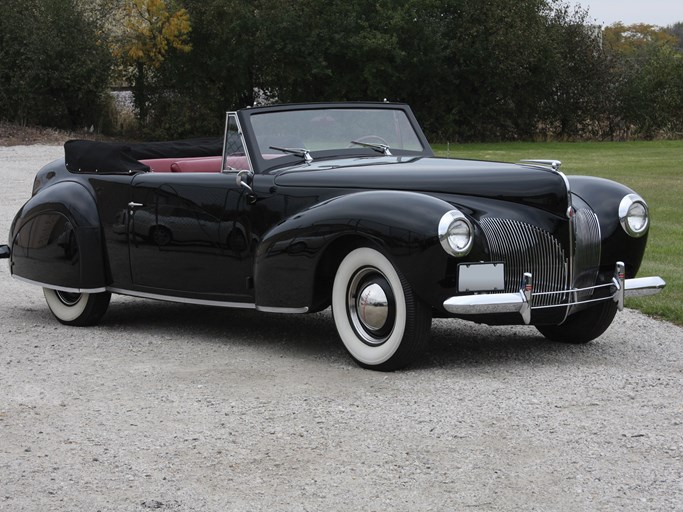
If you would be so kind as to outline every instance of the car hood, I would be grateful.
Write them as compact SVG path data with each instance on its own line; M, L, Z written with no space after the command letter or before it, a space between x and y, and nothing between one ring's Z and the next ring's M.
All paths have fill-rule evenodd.
M568 194L565 179L561 174L546 168L529 165L454 159L431 158L379 157L372 158L318 161L313 163L280 170L275 179L275 184L280 187L295 187L336 188L370 190L374 189L412 191L436 194L451 194L492 198L534 206L563 216L568 209Z

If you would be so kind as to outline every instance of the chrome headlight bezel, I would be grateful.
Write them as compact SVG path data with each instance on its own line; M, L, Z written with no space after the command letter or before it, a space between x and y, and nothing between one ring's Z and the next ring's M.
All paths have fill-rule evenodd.
M447 212L441 217L438 228L438 235L441 245L446 252L452 256L459 257L467 255L470 251L473 245L474 237L474 232L472 224L462 212L456 208Z
M628 194L621 200L618 212L620 224L626 233L630 236L636 238L642 237L648 232L649 226L649 210L646 202L637 194Z

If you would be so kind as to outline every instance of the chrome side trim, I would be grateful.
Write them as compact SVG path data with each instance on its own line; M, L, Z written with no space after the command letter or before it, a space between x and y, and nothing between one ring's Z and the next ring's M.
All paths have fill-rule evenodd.
M13 274L12 275L13 278L26 283L46 288L69 293L101 293L107 291L107 288L103 287L95 288L74 288L54 285L40 282L32 280Z
M309 307L278 307L258 306L252 303L246 303L197 299L172 296L124 289L113 287L85 288L76 288L57 286L28 279L16 275L12 275L13 278L26 283L50 289L71 293L99 293L106 292L149 299L160 300L172 302L240 309L253 309L262 312L290 314L295 314L308 313Z
M256 306L256 310L260 312L276 313L291 314L298 314L307 313L310 309L307 307L292 308L278 307Z
M167 295L144 292L111 287L107 287L106 290L112 293L151 299L192 304L245 309L255 309L255 304L235 302L219 301L171 296Z
M307 313L309 309L308 307L293 308L285 307L276 307L258 306L252 303L248 303L199 299L180 297L129 290L111 287L107 287L106 290L112 293L150 299L160 300L181 303L212 306L237 309L253 309L262 312L279 313L290 314Z
M216 306L228 308L251 309L256 309L256 305L245 302L225 302L216 300L194 299L183 297L176 297L172 295L164 295L156 293L141 292L134 290L127 290L123 288L113 288L108 286L106 291L113 293L117 293L121 295L128 295L132 297L138 297L146 299L164 300L168 302L179 302L185 304L198 304L204 306Z

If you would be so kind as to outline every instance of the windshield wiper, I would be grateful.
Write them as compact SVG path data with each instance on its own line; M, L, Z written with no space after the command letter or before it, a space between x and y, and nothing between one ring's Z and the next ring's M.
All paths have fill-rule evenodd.
M377 143L372 143L357 141L351 141L351 144L354 144L370 148L386 156L392 156L389 146L387 144Z
M269 148L286 153L292 154L303 158L306 163L310 163L313 162L313 158L311 156L309 151L305 148L289 148L273 146L269 146Z

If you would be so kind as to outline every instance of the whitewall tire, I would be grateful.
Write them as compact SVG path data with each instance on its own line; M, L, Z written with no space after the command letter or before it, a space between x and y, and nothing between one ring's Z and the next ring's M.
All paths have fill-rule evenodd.
M354 360L363 367L384 371L392 371L406 366L418 358L426 343L431 325L431 310L413 295L411 287L389 260L377 250L363 247L350 252L341 262L334 280L332 298L332 311L338 333L345 347Z
M55 290L47 288L43 288L44 295L49 308L55 317L62 323L67 325L84 326L93 325L99 322L106 311L110 301L111 294L107 292L90 294L88 293L74 293Z

